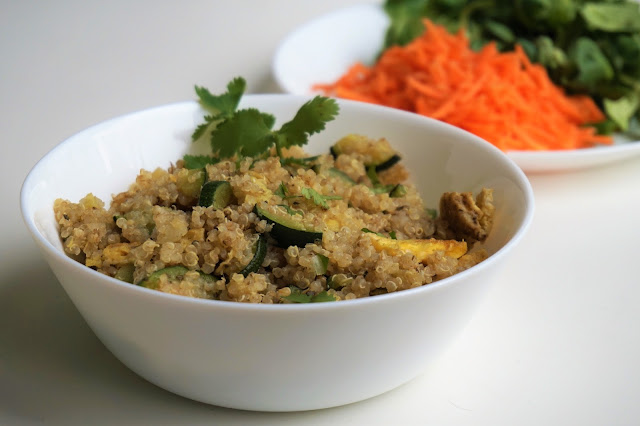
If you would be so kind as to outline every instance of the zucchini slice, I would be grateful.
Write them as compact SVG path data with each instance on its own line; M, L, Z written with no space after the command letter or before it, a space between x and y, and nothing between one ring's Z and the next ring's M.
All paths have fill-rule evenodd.
M170 282L181 281L186 273L190 271L189 269L183 266L172 266L161 269L150 274L148 278L139 283L140 286L152 289L157 289L161 276L165 274ZM206 281L213 282L217 280L212 276L199 271L200 277Z
M256 205L253 211L262 219L273 225L270 235L277 241L279 247L284 248L291 246L295 246L304 247L305 245L322 239L322 232L305 225L293 219L293 217L287 213L281 212L273 213Z
M330 168L327 173L331 176L336 177L342 180L347 183L354 185L358 183L343 171L336 168Z
M226 181L208 181L203 184L200 192L200 196L198 202L198 206L213 207L217 209L222 209L230 203L232 195L232 189L230 183Z
M393 198L399 198L403 197L407 194L407 190L405 186L401 184L398 184L393 187L393 189L389 192L389 196Z
M257 272L260 267L266 256L267 250L267 244L266 237L261 233L255 245L254 255L251 261L247 265L240 273L246 277L251 273Z
M401 159L400 155L395 154L394 155L384 162L375 166L375 168L376 172L380 172L386 170L397 164Z

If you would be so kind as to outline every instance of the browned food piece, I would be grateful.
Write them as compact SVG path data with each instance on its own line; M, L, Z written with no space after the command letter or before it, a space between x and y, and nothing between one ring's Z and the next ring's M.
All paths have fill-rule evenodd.
M445 221L450 229L455 235L456 239L460 239L470 241L481 241L485 240L492 225L495 208L493 204L493 197L492 190L484 188L477 196L474 201L472 192L447 192L443 194L440 200L440 213L441 219Z

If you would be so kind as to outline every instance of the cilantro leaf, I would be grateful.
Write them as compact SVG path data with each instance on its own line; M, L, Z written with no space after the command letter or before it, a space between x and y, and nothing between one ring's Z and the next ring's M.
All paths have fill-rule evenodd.
M188 169L197 169L204 168L208 164L215 164L220 161L216 158L206 155L192 155L186 154L183 158L184 163L184 167Z
M343 198L339 196L329 196L323 195L311 188L301 188L301 195L307 199L313 201L316 205L320 206L325 209L328 209L329 207L326 200L338 200Z
M329 302L336 301L335 297L327 292L328 291L322 291L311 298L311 303L316 303Z
M275 143L276 151L281 157L281 148L306 144L309 136L324 129L327 122L333 120L339 111L338 103L333 99L318 96L302 105L292 120L288 121L278 130L273 130L276 120L275 116L252 108L236 110L246 87L246 81L238 76L227 85L227 91L219 95L214 95L205 87L195 86L200 105L211 113L204 117L205 122L197 126L192 135L192 141L210 138L213 153L220 158L227 158L235 156L257 156L267 152Z
M230 117L235 111L246 88L246 81L241 77L237 77L227 84L227 92L220 95L212 95L209 90L203 87L195 86L196 95L198 95L200 104L206 109L213 113L214 116Z
M292 302L299 303L318 303L336 301L335 297L332 295L327 293L327 291L323 291L313 296L302 292L298 287L290 286L291 294L282 298Z
M283 182L281 182L278 187L274 193L274 195L276 195L284 199L285 198L286 198L288 194L288 190L286 186L285 186Z
M284 296L283 298L292 302L301 303L309 303L311 300L311 296L307 294L302 292L299 288L291 286L290 285L291 293L289 296Z
M339 110L338 104L334 99L318 96L304 104L298 111L292 120L283 124L278 132L278 142L281 147L289 147L295 145L300 146L306 144L310 135L324 130L326 123L334 119Z
M371 230L367 228L362 228L361 231L365 233L371 233L376 235L380 237L386 238L386 236L381 233L376 232Z
M192 141L196 141L206 136L209 132L226 119L233 115L246 88L246 83L243 78L237 77L228 83L226 92L219 95L212 95L209 90L203 87L195 86L195 91L198 96L200 105L211 113L204 117L205 122L197 126L195 130L192 134Z
M222 158L228 158L238 154L246 156L253 156L258 155L267 150L274 142L272 133L265 119L265 115L258 110L250 107L249 109L239 110L230 118L221 123L211 134L211 144L213 152Z

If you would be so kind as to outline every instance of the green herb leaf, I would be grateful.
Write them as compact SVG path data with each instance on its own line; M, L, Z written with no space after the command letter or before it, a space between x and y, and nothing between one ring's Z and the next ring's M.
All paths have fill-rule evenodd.
M328 209L329 207L326 200L338 200L343 198L339 196L333 196L323 195L311 188L301 188L301 195L307 199L313 201L316 205L320 206L325 209Z
M285 183L281 182L278 187L274 193L274 195L276 195L284 199L288 194L288 190L284 184Z
M227 92L220 95L212 95L208 89L199 86L195 86L196 95L198 95L200 104L206 109L210 111L215 117L230 117L236 110L240 100L246 88L246 81L241 77L237 77L227 84Z
M311 300L312 296L302 292L299 288L292 286L288 287L291 289L291 294L282 298L292 302L299 303L307 303L311 302Z
M188 169L198 169L205 168L206 165L211 164L216 164L219 160L219 159L206 155L190 155L188 154L183 156L184 167Z
M396 233L395 231L392 231L389 233L389 237L394 240L398 239L396 237Z
M618 3L596 2L590 2L585 4L581 10L581 14L590 29L612 32L628 32L640 30L640 5L635 2L622 2Z
M384 234L373 231L367 228L362 228L361 231L365 233L372 233L380 237L386 238L386 236Z
M274 139L268 123L265 119L265 115L258 110L250 107L249 109L239 110L230 118L221 123L211 134L211 143L213 152L222 158L228 158L238 154L242 156L253 156L258 155L269 149L274 144Z
M596 42L589 38L585 37L579 37L569 50L569 56L578 68L578 74L575 80L587 88L592 88L604 82L611 80L614 76L614 71L607 57L602 51Z
M310 135L317 133L325 129L326 123L334 119L339 110L338 104L334 99L320 96L316 97L304 104L298 111L295 116L291 121L284 123L278 132L278 142L281 147L289 147L295 145L300 146L306 144Z
M317 294L311 298L311 303L319 303L336 301L335 297L330 294L326 291L324 291Z
M629 123L635 112L638 108L640 101L638 93L631 93L626 96L620 98L616 100L605 99L604 104L605 110L608 116L618 125L621 130L626 131L628 130Z
M275 144L279 156L281 148L308 143L309 136L324 129L327 122L333 120L339 111L339 106L334 99L318 96L302 105L292 120L286 123L278 130L272 130L275 123L275 116L250 108L236 111L246 86L245 80L238 76L227 85L227 91L220 95L213 95L205 87L195 86L200 104L212 114L204 116L205 122L197 127L192 135L193 141L205 138L210 134L211 145L213 153L220 158L229 158L235 156L258 156L266 152Z
M329 294L325 291L319 293L313 296L304 293L298 288L294 286L290 286L291 294L282 298L292 302L299 303L318 303L336 301L335 297Z

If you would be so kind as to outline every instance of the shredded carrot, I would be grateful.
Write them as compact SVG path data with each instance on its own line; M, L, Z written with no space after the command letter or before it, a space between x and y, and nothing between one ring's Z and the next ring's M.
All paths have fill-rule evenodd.
M551 81L544 67L532 63L519 45L513 52L499 52L494 44L488 44L478 52L472 51L464 31L452 35L443 27L425 20L425 33L404 47L395 46L386 50L371 68L358 62L333 84L316 84L313 88L327 95L393 107L417 113L449 123L475 134L492 143L504 151L521 150L559 150L574 149L612 143L612 137L595 134L595 128L586 125L604 120L605 116L592 99L586 96L569 96Z

